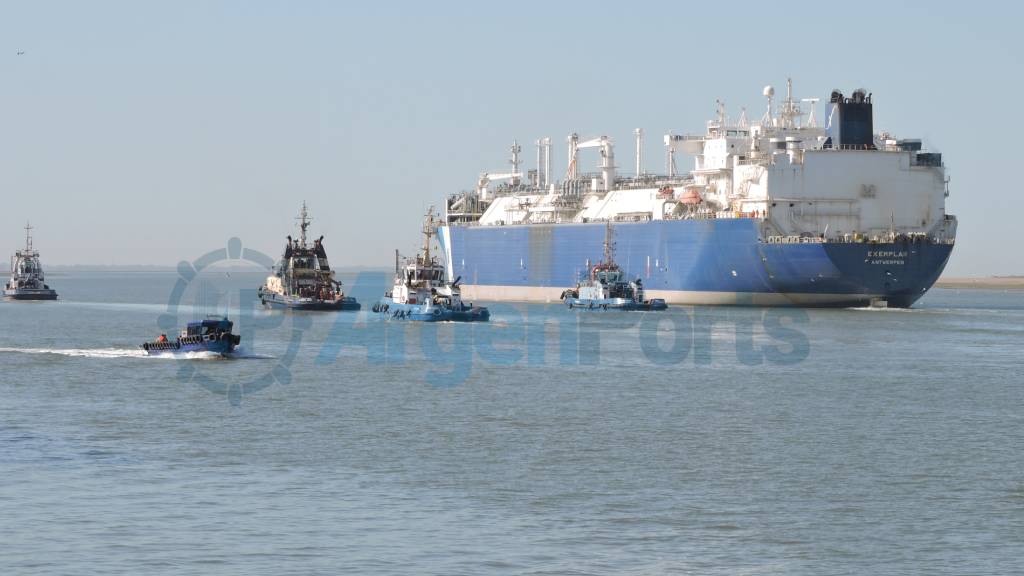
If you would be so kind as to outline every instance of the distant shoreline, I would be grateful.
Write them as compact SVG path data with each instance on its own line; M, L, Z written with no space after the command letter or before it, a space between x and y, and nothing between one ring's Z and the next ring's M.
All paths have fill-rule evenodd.
M140 273L177 273L177 266L153 265L44 265L45 273L64 274L78 272ZM386 267L353 266L336 268L334 270L339 273L380 272L380 271L391 272L394 268ZM225 271L260 272L261 268L257 266L219 263L215 269ZM0 269L0 275L7 275L11 273L9 269Z
M993 277L942 277L935 283L935 287L944 288L971 289L1024 289L1024 276L997 276Z

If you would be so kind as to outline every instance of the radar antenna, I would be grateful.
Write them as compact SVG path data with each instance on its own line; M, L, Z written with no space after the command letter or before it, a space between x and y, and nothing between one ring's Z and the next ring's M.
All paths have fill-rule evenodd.
M765 114L762 118L761 123L765 128L769 128L773 126L774 122L773 115L773 100L775 92L774 88L769 85L764 87L763 94L767 100L767 109Z

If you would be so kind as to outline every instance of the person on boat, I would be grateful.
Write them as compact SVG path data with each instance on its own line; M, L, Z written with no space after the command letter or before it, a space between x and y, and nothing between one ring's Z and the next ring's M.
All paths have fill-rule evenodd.
M164 343L168 341L167 337L165 334L161 334L157 339L158 344L159 343Z

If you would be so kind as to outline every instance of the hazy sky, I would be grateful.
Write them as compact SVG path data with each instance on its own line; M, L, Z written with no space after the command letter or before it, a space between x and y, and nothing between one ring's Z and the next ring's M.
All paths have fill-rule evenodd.
M651 3L639 2L374 3L316 2L38 2L2 0L0 15L0 253L22 245L24 220L32 219L45 264L172 264L224 246L230 236L276 257L302 200L307 201L335 265L390 265L393 248L413 251L423 211L449 193L470 188L481 171L507 169L507 149L514 137L523 145L527 169L534 166L534 139L552 136L554 175L565 174L565 135L611 135L618 143L618 165L632 169L632 129L646 129L648 170L664 171L662 133L700 132L722 98L733 116L745 105L754 119L763 112L762 86L773 83L781 93L790 75L798 97L826 97L831 89L865 87L874 94L876 126L902 137L919 137L942 154L952 181L948 209L960 218L959 240L947 272L954 275L1024 274L1019 180L1011 168L1022 163L1018 100L1024 92L1019 4L858 2Z

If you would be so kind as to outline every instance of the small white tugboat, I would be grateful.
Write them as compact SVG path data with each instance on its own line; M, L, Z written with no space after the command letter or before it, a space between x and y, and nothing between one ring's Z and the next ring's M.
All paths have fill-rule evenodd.
M614 246L612 225L607 223L604 247L604 260L593 266L588 266L587 277L579 281L575 287L564 291L561 296L569 309L644 311L658 311L667 309L667 303L662 299L645 299L644 289L640 277L633 281L626 280L626 275L614 261Z
M488 309L463 302L459 286L460 277L453 282L447 279L445 268L431 253L431 243L438 224L430 207L423 226L424 243L420 252L416 257L408 259L404 267L400 265L399 255L396 250L394 287L372 309L388 318L430 322L445 321L463 322L486 321L490 318Z
M6 283L3 293L4 298L10 300L57 300L57 293L46 284L43 271L39 259L39 254L33 247L31 232L32 227L27 224L25 228L26 232L26 245L25 249L17 251L11 261L11 279Z
M299 215L300 238L295 240L289 235L282 259L276 272L267 278L266 282L258 291L261 302L267 307L297 310L359 310L360 306L356 299L345 295L340 282L334 279L335 273L330 267L323 243L323 236L313 241L311 245L307 242L307 230L311 221L304 202Z

